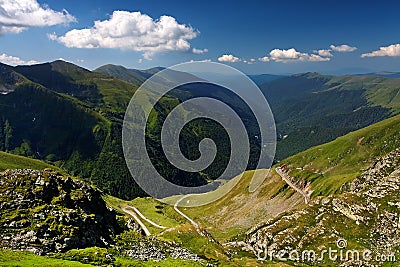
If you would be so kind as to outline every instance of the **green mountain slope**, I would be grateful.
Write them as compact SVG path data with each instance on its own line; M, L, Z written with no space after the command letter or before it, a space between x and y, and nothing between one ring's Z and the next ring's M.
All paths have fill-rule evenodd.
M25 81L26 81L26 78L21 75L13 70L13 68L7 65L0 63L0 94L4 95L8 93L13 91L16 85Z
M362 128L389 117L400 112L400 80L374 76L358 76L354 75L336 76L323 75L316 73L306 73L289 76L263 75L254 75L250 76L260 87L270 104L276 120L279 140L277 147L276 159L280 160L316 145L328 142L349 132ZM209 86L185 86L169 92L171 96L184 100L194 97L204 96L219 99L239 109L240 112L254 128L255 122L238 98L220 88ZM106 74L131 82L143 81L150 72L135 70L113 65L107 65L95 70L101 73Z
M75 65L64 61L59 60L54 62L28 66L16 66L14 70L20 73L29 79L59 93L63 93L78 99L95 108L99 108L104 112L109 112L115 117L122 118L129 100L137 88L137 84L133 85L114 78L90 71Z
M88 184L75 178L48 169L40 171L21 169L0 171L0 221L2 226L0 230L1 239L0 266L101 266L105 265L126 266L204 266L206 262L190 251L181 247L176 243L166 242L160 239L152 237L148 238L142 235L140 226L129 216L111 209L102 198L102 193ZM203 236L199 238L206 240Z
M0 171L2 171L8 169L19 169L23 168L37 170L42 170L48 168L54 169L58 170L58 168L54 166L35 159L28 158L21 156L7 153L3 152L0 151Z
M262 85L270 82L277 79L285 77L284 75L280 75L264 74L261 74L257 75L248 75L250 79L251 79L258 85Z
M338 138L332 142L311 148L282 161L286 166L285 171L293 178L292 182L300 188L308 183L314 192L310 204L304 204L304 197L288 186L275 171L271 170L265 180L257 190L251 190L257 182L257 176L251 180L252 172L246 172L239 182L236 178L227 184L232 190L222 198L215 202L204 206L193 208L179 208L186 214L209 232L228 249L236 252L242 248L249 253L245 257L254 258L260 248L270 247L277 251L281 248L287 252L293 249L298 251L313 250L318 253L327 248L337 249L336 240L344 239L350 249L361 251L368 249L377 254L399 257L398 212L398 189L400 185L400 132L400 114L393 117ZM153 201L138 199L130 205L138 205L148 217L171 216L171 209ZM301 262L306 266L337 266L326 257L318 262L307 259ZM363 261L365 265L373 263L384 267L383 262L372 260ZM275 257L274 261L266 260L257 263L273 264L280 262ZM196 202L196 195L190 195L184 201ZM177 196L169 199L172 203L182 197ZM350 259L344 261L351 266L355 263ZM397 266L392 261L388 261L386 266ZM259 173L263 179L266 171ZM296 260L287 262L292 266Z
M363 171L359 178L352 181L346 192L342 194L316 198L303 210L287 212L271 220L264 221L255 226L246 233L246 243L253 249L255 254L264 255L264 248L273 248L275 252L283 249L288 263L295 265L300 262L312 266L336 266L340 265L353 266L397 266L400 255L400 239L398 223L400 219L399 213L400 163L400 150L396 148L382 157L375 159L370 167ZM294 250L298 252L299 258L295 254L289 255ZM272 251L274 261L279 261ZM270 258L266 256L266 262L270 262ZM330 257L326 252L330 250Z
M128 69L122 66L116 65L108 64L95 69L94 71L102 74L118 78L127 82L134 84L140 84L142 83L152 75L151 71L146 72L146 71L135 70L133 69Z
M127 202L110 197L105 198L120 211L128 205L135 206L148 218L170 229L161 230L145 222L154 235L163 240L172 241L218 264L246 265L247 259L255 266L261 265L252 253L240 251L236 246L240 240L256 250L258 245L275 245L279 248L287 248L289 239L293 248L317 248L327 243L334 244L339 237L349 240L350 248L373 248L372 237L376 239L379 250L385 242L398 251L398 227L392 223L398 219L398 172L400 156L394 150L400 146L400 115L396 115L399 110L399 80L379 77L325 76L313 73L280 78L263 85L263 90L270 100L277 118L278 128L282 136L278 149L291 148L284 153L290 154L326 140L334 140L282 160L294 183L300 187L308 184L313 192L311 205L305 205L303 197L287 185L275 171L271 170L265 180L257 190L255 184L267 175L265 170L252 180L252 171L247 171L237 185L235 178L225 185L233 189L218 201L201 207L180 209L198 223L202 231L199 232L171 207L148 198L140 198ZM92 72L64 62L56 62L38 66L13 68L5 65L0 66L0 147L13 153L48 160L92 182L107 193L129 199L143 194L128 173L122 154L121 141L121 123L124 107L137 86L109 76ZM80 181L71 191L65 177L49 186L50 203L37 203L25 209L27 213L13 218L16 206L9 206L0 219L6 224L7 238L20 231L12 226L22 224L26 229L51 226L64 243L67 234L75 233L67 223L59 223L54 216L35 217L35 213L44 213L42 205L66 213L72 201L82 201L82 214L91 222L99 220L89 208L95 208L96 204L87 204L85 189L94 192L87 186L82 187ZM177 89L171 96L163 98L155 108L148 128L149 146L158 167L176 183L200 184L213 177L226 159L228 146L222 146L214 166L201 176L190 175L171 168L162 158L157 133L166 115L181 99L209 94L215 87L189 87ZM197 143L206 136L218 141L225 140L214 124L195 122L182 132L190 143L183 149L193 160L198 156ZM150 248L170 256L170 246L153 239L145 239L134 234L125 236L128 244L115 237L124 250L132 250L132 246L141 251ZM43 169L52 166L38 161L0 152L0 169L17 168ZM3 181L13 182L9 177L17 179L13 185L20 194L31 191L47 199L44 188L35 185L36 179L28 172L26 179L8 172ZM81 251L73 251L60 257L84 261L90 255L102 255L106 253L116 253L114 263L141 264L113 250L90 249ZM220 89L212 93L218 99L228 99L248 121L252 119L237 99ZM10 191L1 195L7 203L18 199ZM168 258L165 262L153 264L178 265L185 262ZM99 197L100 192L96 191L95 195L105 213L105 204ZM25 188L20 178L39 190ZM97 265L109 263L104 257ZM389 238L385 229L390 229L393 238ZM185 199L195 201L196 195ZM98 222L93 227L101 227L102 223ZM102 244L99 237L94 244ZM34 239L26 244L36 244ZM8 257L10 252L0 252ZM234 242L223 246L224 242Z
M126 107L137 86L109 76L91 72L67 62L57 61L31 66L7 67L5 71L16 73L23 78L23 82L14 82L13 89L0 97L0 106L1 114L0 121L1 137L7 140L7 145L0 148L14 153L51 161L72 173L90 181L109 194L127 199L144 195L129 173L123 156L121 135L122 121ZM182 149L191 159L199 156L198 143L205 137L215 138L221 146L214 165L200 174L184 172L177 169L168 162L163 153L160 143L160 129L166 116L180 101L174 96L166 96L160 100L153 111L154 115L148 126L149 153L154 160L158 170L175 183L188 186L205 184L207 179L218 177L229 159L229 144L223 131L214 131L221 126L208 122L194 121L184 129L182 136L189 143ZM186 73L170 72L165 79L173 79L177 76L191 78ZM4 130L7 122L12 130L12 138L6 138ZM159 69L148 70L149 74ZM136 175L142 175L138 168ZM182 90L176 95L182 95Z
M130 70L120 66L107 65L97 69L105 74L93 72L63 61L29 66L10 67L1 65L1 83L3 92L0 97L0 150L8 150L14 153L51 161L76 175L89 179L107 193L127 199L143 195L126 168L123 156L121 142L122 119L128 102L141 82L152 74L160 70L159 68L142 71ZM261 87L269 100L277 122L279 137L276 158L279 160L318 144L330 141L342 135L396 114L400 108L398 93L399 80L379 77L336 76L326 76L315 73L308 73L279 78L271 81L268 76L260 78L270 80ZM198 142L205 137L214 138L219 145L217 159L213 165L201 174L182 172L169 164L160 146L160 130L167 113L182 101L193 97L208 96L225 101L236 110L243 120L249 132L252 155L247 169L254 168L260 148L256 138L258 127L251 113L238 97L215 86L197 84L178 88L170 92L169 96L162 98L153 111L154 115L148 125L149 152L158 170L172 182L187 186L204 184L209 180L219 176L228 161L230 145L226 135L221 127L204 120L193 121L182 131L182 140L186 140L186 145L182 149L188 158L195 159L199 157ZM5 138L6 121L12 129L12 138ZM177 75L191 77L186 73L174 72L169 76L172 80ZM142 175L138 169L135 175ZM118 76L126 81L111 76Z
M392 151L400 146L400 114L393 117L348 134L326 144L314 147L286 159L281 162L287 164L290 175L296 179L302 179L311 182L311 187L314 191L314 196L321 195L327 195L335 193L339 193L347 190L350 182L372 163L374 159L381 157ZM296 169L301 167L302 170Z
M361 178L364 171L372 165L375 161L400 147L400 114L393 117L338 138L331 142L311 148L284 160L279 164L286 164L285 170L293 179L293 183L301 188L305 184L310 183L310 187L314 192L311 198L316 199L322 196L328 196L344 194L351 189L351 184ZM257 224L280 216L279 214L307 207L302 196L289 187L274 170L270 171L261 186L255 190L258 178L264 178L267 171L263 170L253 177L254 171L247 171L240 181L236 177L215 192L225 191L224 187L231 189L224 197L208 205L192 208L181 208L184 212L201 225L207 228L210 233L221 242L240 240L244 231ZM185 201L196 202L197 195L190 195ZM182 197L176 196L166 200L172 203ZM152 208L147 208L149 216L156 211ZM148 207L156 204L148 203Z
M8 139L5 132L7 122L12 133L8 141L8 147L3 146L8 151L25 156L30 156L51 161L74 173L89 178L93 163L96 159L96 155L100 153L105 139L108 134L110 127L109 123L101 116L95 112L63 96L36 84L27 82L16 86L13 92L0 97L0 108L1 112L0 123L4 139Z
M102 75L95 74L66 62L56 61L58 62L33 66L30 73L30 67L17 67L41 84L31 82L25 77L22 82L16 81L12 84L12 90L0 96L0 148L22 155L50 161L74 174L91 181L107 192L123 197L133 197L141 194L141 190L135 187L126 167L122 153L122 146L111 145L115 143L121 144L120 133L121 129L120 120L123 115L123 109L133 93L133 86L121 81L107 77L106 81ZM86 93L74 95L73 91L69 91L70 85L80 85L80 81L88 83L92 81L98 83L93 87L71 87L75 90L93 90L101 92L101 101L91 102L91 98L85 98ZM6 122L12 132L8 139L5 134ZM118 92L114 95L112 91L120 92L123 96L124 101L120 101ZM7 67L8 73L15 73L15 68ZM49 89L43 85L51 86L56 89ZM40 72L44 69L51 69L47 72ZM108 106L106 105L107 99L111 99ZM114 106L112 102L119 102ZM7 138L7 147L4 145ZM112 111L120 109L117 113ZM54 65L54 70L50 68ZM105 90L109 87L109 91Z
M233 241L241 241L244 233L247 229L261 221L274 217L283 212L298 209L304 206L304 200L301 195L295 194L281 179L275 172L270 171L263 183L255 190L251 190L252 183L256 183L257 175L265 177L267 169L253 177L254 171L247 171L234 187L226 195L214 202L207 205L193 208L180 208L193 219L208 230L216 239L222 243ZM188 197L186 201L195 201L196 195Z
M376 72L363 74L358 74L358 76L374 76L390 78L400 78L400 72L381 71L380 72Z
M399 113L400 98L398 94L400 87L400 80L380 77L346 75L347 76L329 76L316 73L305 73L275 80L262 86L263 91L269 101L275 116L279 137L276 159L282 159L316 145L327 142L347 133L367 126Z

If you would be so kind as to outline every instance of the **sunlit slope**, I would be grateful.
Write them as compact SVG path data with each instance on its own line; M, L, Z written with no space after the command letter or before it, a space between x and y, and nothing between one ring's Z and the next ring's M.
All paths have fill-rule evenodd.
M358 107L361 108L365 108L367 106L379 106L390 109L392 113L396 113L396 114L400 112L400 90L399 86L400 82L400 79L396 78L390 78L371 76L361 76L348 75L344 76L333 77L328 83L324 84L324 89L328 90L349 91L353 90L354 91L358 90L364 92L363 96L367 101L367 105Z
M219 242L226 242L235 238L239 238L242 233L255 224L274 217L283 212L299 208L305 205L304 200L300 194L294 193L276 173L275 171L259 170L257 175L253 175L255 171L247 171L240 177L233 178L230 182L215 191L200 197L215 199L215 195L224 195L216 201L209 204L197 207L182 207L180 209L203 227L205 227ZM198 201L199 195L190 195L182 201L183 205ZM176 196L169 199L178 199L182 196ZM266 179L259 185L260 181L264 178Z
M328 195L334 193L339 193L346 190L350 182L361 173L361 170L369 166L374 159L384 155L400 146L400 116L398 115L367 127L348 134L338 138L332 142L314 147L284 160L280 163L286 163L290 171L290 175L297 179L304 179L311 182L311 186L314 191L314 196L319 195Z
M400 115L398 115L341 137L329 143L314 147L284 160L280 164L286 163L290 175L297 180L303 179L307 182L311 182L311 189L314 190L313 196L345 192L349 188L349 183L371 164L373 160L384 155L400 146ZM304 201L302 197L287 186L274 171L270 171L266 179L257 189L251 181L253 171L247 171L238 182L236 177L220 189L203 197L211 197L215 194L229 192L217 201L207 205L193 208L180 208L193 219L209 229L211 233L221 240L227 240L237 234L241 233L243 229L266 219L271 218L282 212L301 207ZM198 196L189 196L182 201L183 206L187 202L195 202ZM176 196L169 199L171 203L177 200L181 197ZM232 188L230 192L227 188Z
M94 72L85 69L70 63L59 60L49 63L40 64L29 66L21 66L15 67L15 70L31 80L57 92L66 94L78 99L95 108L100 108L103 112L107 112L111 116L121 118L125 111L127 104L137 88L139 84L129 84L121 80Z
M54 166L38 160L33 159L15 155L0 151L0 171L8 169L27 169L42 170L48 168L50 168L58 170L58 168Z
M357 76L353 75L335 76L324 75L317 73L302 73L275 80L261 86L262 91L266 96L271 106L277 126L278 139L276 159L281 160L314 146L329 142L340 136L376 123L399 113L400 109L400 79L371 76Z

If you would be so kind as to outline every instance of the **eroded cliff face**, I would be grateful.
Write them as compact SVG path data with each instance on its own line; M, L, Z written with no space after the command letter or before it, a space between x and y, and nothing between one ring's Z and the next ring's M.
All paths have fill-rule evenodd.
M29 250L39 254L44 254L51 251L56 252L66 251L72 248L81 248L93 246L105 247L113 241L113 237L120 232L115 213L112 209L108 208L102 198L101 193L84 182L65 176L53 171L15 170L8 170L0 174L0 234L2 247Z
M338 195L314 199L305 209L285 214L258 225L249 230L246 235L247 248L267 259L271 259L269 255L265 257L264 252L269 251L281 252L287 258L291 255L294 261L301 261L307 264L317 265L331 263L335 263L344 266L371 266L375 264L381 265L385 262L399 260L400 240L400 149L396 149L384 157L374 162L371 167L364 171L361 176L353 181L348 192ZM321 252L330 248L338 252L342 251L345 255L332 261L327 254L321 256ZM301 256L301 251L312 251L316 253L316 257L304 259ZM359 257L350 253L346 256L346 252L355 250L359 252ZM300 257L293 257L298 255L292 251L300 252ZM371 253L364 257L364 251Z

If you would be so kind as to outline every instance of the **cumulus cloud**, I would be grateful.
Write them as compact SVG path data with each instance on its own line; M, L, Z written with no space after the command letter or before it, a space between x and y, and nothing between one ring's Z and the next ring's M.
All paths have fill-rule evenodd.
M295 48L289 48L291 49L283 50L279 49L275 49L270 52L270 59L276 62L283 62L283 63L300 61L307 62L305 61L312 62L328 61L331 59L328 57L323 57L319 55L315 54L311 54L299 52L294 49Z
M270 61L269 57L265 56L263 57L258 58L258 60L262 62L266 62Z
M236 57L231 54L225 54L223 55L218 58L218 61L223 62L229 62L233 63L238 62L241 60L237 57Z
M330 49L321 49L320 50L316 50L312 51L316 54L317 54L322 57L333 57L333 56Z
M243 60L243 62L250 65L256 63L256 60L253 58L252 58L248 60Z
M358 49L356 48L358 47L354 47L344 44L342 45L337 45L339 46L331 45L330 44L330 48L334 51L341 52L352 52Z
M199 32L184 24L179 24L174 17L168 16L162 16L156 20L147 15L140 12L114 11L109 20L95 21L93 27L86 29L74 29L61 36L50 34L49 39L58 41L68 47L83 48L91 49L96 48L115 48L125 50L143 51L145 59L150 59L155 53L173 51L187 51L191 48L188 40L195 38Z
M384 56L395 57L400 56L400 44L395 44L385 47L380 47L379 50L373 51L369 53L365 53L361 55L362 58L367 57L375 57Z
M0 34L11 33L19 33L28 28L33 27L40 27L57 25L76 21L75 17L69 14L66 10L60 11L55 11L44 5L40 5L36 0L0 0Z
M30 65L37 64L38 62L34 60L25 61L18 57L14 56L10 56L4 53L2 54L0 54L0 62L5 64L14 66L19 65Z
M196 54L201 54L209 52L208 51L208 49L198 49L194 48L193 47L192 52Z

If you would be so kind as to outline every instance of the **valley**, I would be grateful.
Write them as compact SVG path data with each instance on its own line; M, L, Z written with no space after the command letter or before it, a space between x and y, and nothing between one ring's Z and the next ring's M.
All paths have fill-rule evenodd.
M400 158L398 149L400 145L400 79L378 75L359 75L332 76L306 72L289 76L255 75L249 77L258 84L271 106L277 125L277 153L273 165L268 169L254 169L260 149L257 124L249 110L240 99L223 88L198 85L178 87L162 98L152 111L147 127L148 149L156 166L171 182L186 186L203 185L217 178L229 159L230 145L227 134L218 132L222 126L206 121L195 121L182 131L183 151L191 160L199 157L198 143L205 138L212 138L219 145L215 163L199 174L180 171L169 164L162 151L159 132L167 115L181 102L196 97L209 97L227 101L246 123L252 154L245 172L222 183L218 189L204 194L176 195L157 200L146 195L137 185L127 169L122 149L121 131L126 106L140 84L162 68L135 70L113 65L107 65L91 71L63 61L15 67L0 64L0 149L0 175L1 235L0 266L31 266L33 262L41 266L208 266L331 266L338 264L326 257L319 260L301 260L257 259L257 253L268 247L287 255L293 250L311 250L320 251L329 247L336 248L337 239L345 239L348 249L371 251L399 259L399 207L398 199ZM394 261L385 262L348 259L345 266L395 265ZM170 77L189 77L187 73L173 72ZM196 205L207 199L217 199L205 205Z
M131 267L400 267L400 80L399 1L259 1L183 1L179 0L111 1L0 0L0 267L56 267L60 266Z

